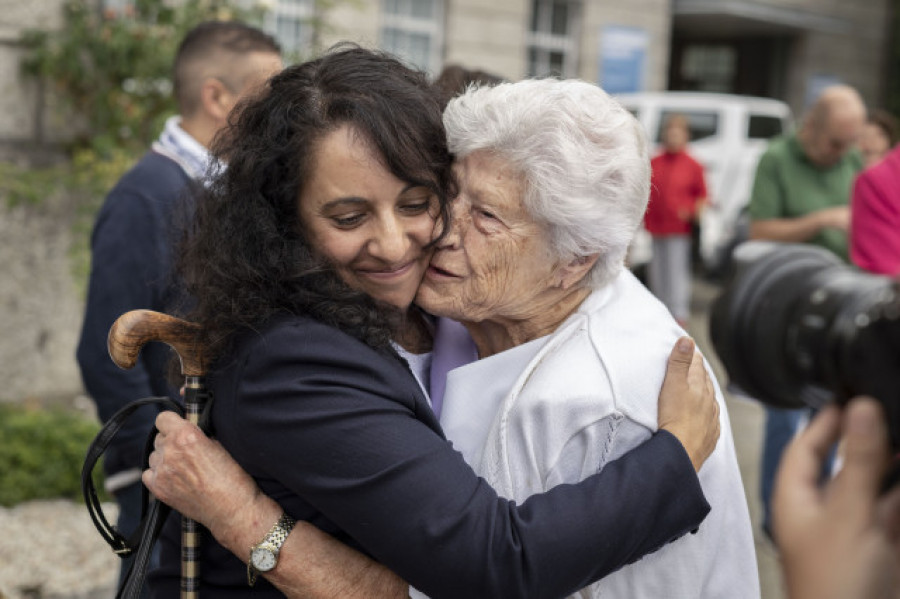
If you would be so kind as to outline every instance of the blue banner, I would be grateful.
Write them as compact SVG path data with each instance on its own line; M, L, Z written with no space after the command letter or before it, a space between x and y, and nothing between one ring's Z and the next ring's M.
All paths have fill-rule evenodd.
M603 28L600 37L600 66L598 78L601 87L609 94L629 93L645 90L644 77L646 66L649 35L643 28L611 25Z

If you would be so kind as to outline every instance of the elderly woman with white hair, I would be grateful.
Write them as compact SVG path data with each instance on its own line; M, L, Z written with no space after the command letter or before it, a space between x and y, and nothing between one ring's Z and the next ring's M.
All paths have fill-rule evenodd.
M681 339L686 376L674 375L669 352L683 334L665 310L623 267L624 253L645 209L649 180L647 145L635 120L595 85L546 79L471 90L450 103L444 115L459 188L445 235L438 237L416 301L425 311L444 318L437 321L432 355L427 358L399 350L426 388L430 358L431 404L452 443L473 469L512 503L502 511L517 510L512 527L483 526L501 539L457 538L479 522L502 524L508 514L476 512L444 501L444 513L425 520L409 498L423 489L393 486L406 511L399 513L358 505L356 523L371 544L375 521L422 520L411 538L378 541L392 548L367 548L373 556L388 555L398 573L432 584L424 590L433 596L470 597L461 580L426 575L419 566L430 553L454 555L453 562L434 563L427 568L471 579L473 552L464 548L508 543L522 557L515 563L522 576L496 577L490 571L477 575L487 580L538 580L534 573L565 572L569 580L535 590L520 582L478 596L557 596L575 591L599 579L597 559L615 563L604 580L580 592L621 597L758 597L753 543L724 404L689 340ZM210 527L217 540L245 560L247 529L275 519L278 509L247 524L246 507L261 494L223 453L171 414L157 420L162 434L143 480L158 497ZM290 579L288 572L322 571L323 553L298 551L296 541L274 574L279 588L290 596L349 596L348 587L316 586L315 581ZM535 494L575 499L555 504L569 517L566 529L555 527L539 548L526 534L529 521L554 518L529 512ZM667 419L678 416L665 396L689 398L698 415L681 430ZM589 501L568 492L585 478L597 481ZM414 467L410 458L368 478L395 477ZM359 597L390 596L350 580ZM436 471L423 484L436 490L451 473ZM698 520L698 490L713 509ZM672 524L703 520L693 535ZM584 517L594 510L607 513L602 526ZM384 411L374 397L364 410L370 416ZM305 491L272 487L281 497ZM340 420L333 415L316 423L325 428ZM446 389L439 383L449 364L459 365L446 376ZM316 504L327 519L330 506ZM422 416L409 414L397 426ZM585 574L572 584L575 571Z
M665 374L659 366L682 331L665 308L623 265L626 250L646 207L650 177L647 144L636 120L597 86L577 81L532 80L471 91L448 105L443 116L449 145L456 159L461 192L454 202L451 232L439 243L416 299L424 309L462 322L476 343L479 360L450 372L440 422L454 445L500 494L520 501L561 484L581 481L646 440L657 427L657 396ZM712 511L697 533L682 538L580 592L583 597L751 598L760 596L752 532L724 400L717 385L721 432L716 448L698 473Z

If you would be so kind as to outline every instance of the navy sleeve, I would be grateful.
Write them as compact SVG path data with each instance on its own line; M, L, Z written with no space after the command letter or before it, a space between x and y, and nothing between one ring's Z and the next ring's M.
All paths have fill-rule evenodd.
M281 327L251 346L233 372L234 389L224 389L213 412L218 438L290 513L292 498L272 491L273 479L335 523L377 560L390 568L430 597L556 597L568 595L699 526L709 509L686 452L675 438L664 431L578 485L560 485L519 505L499 497L439 434L416 417L415 383L396 384L405 375L381 356L325 326Z

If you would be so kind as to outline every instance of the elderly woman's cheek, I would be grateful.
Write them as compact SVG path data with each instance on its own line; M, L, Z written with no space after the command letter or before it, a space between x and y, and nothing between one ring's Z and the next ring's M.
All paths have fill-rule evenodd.
M527 264L520 263L519 246L512 240L506 239L489 246L482 257L483 263L474 267L476 275L473 279L474 285L470 286L469 302L480 307L485 312L482 317L490 317L495 311L499 311L512 302L525 290L524 282L528 278L525 272L519 272L519 268L530 268Z

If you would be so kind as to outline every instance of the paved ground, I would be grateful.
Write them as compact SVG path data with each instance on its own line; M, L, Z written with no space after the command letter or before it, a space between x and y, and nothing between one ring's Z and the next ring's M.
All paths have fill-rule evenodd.
M84 506L64 501L28 503L9 510L0 508L0 599L113 599L117 560L95 532ZM760 506L757 497L759 459L763 411L756 402L728 397L728 407L739 461L754 527L762 592L762 599L784 599L777 555L759 529ZM708 307L718 292L717 286L698 280L695 284L691 320L689 330L717 370L719 380L724 386L728 381L711 347L708 336ZM114 518L114 506L109 506L109 518Z
M9 509L0 507L0 599L113 599L118 571L119 561L97 532L83 504L65 500L28 502ZM116 509L114 504L104 504L107 517L114 521Z
M737 454L754 529L762 599L784 599L785 595L776 550L760 530L761 514L761 503L758 498L759 480L759 467L764 414L761 406L755 401L733 397L726 392L726 400L733 431ZM728 378L712 347L708 333L708 309L719 291L718 287L702 280L694 280L692 314L688 329L711 363L723 388L727 385Z

